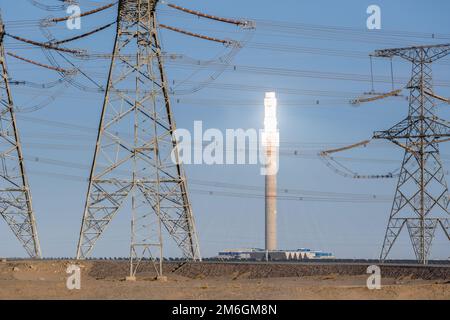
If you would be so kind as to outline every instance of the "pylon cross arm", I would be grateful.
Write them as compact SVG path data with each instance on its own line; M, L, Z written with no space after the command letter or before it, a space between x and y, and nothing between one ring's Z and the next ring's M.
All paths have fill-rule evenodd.
M442 45L420 46L416 46L405 48L394 48L390 49L376 50L373 56L377 57L390 58L397 56L405 59L411 62L417 62L421 61L426 63L430 63L443 57L450 53L450 44L440 44Z
M389 140L408 139L416 139L420 138L427 139L435 139L445 137L450 137L450 125L445 121L436 117L434 118L429 117L425 118L416 117L412 118L408 117L395 125L391 128L387 130L383 131L376 131L373 135L373 139L385 139ZM411 126L418 126L421 122L425 122L425 125L433 129L433 130L428 133L421 134L412 132L410 131Z

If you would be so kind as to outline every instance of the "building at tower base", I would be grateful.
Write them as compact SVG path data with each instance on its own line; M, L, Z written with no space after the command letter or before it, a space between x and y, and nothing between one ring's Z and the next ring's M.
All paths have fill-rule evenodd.
M260 261L268 260L271 261L294 261L316 259L336 259L332 253L312 250L307 248L303 248L292 250L281 250L267 251L263 249L253 248L244 248L242 249L227 249L219 252L217 258L224 260L237 260Z

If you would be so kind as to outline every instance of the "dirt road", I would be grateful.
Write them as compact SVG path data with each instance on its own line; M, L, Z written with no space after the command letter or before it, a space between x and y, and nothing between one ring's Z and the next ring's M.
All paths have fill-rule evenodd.
M81 290L67 290L66 285L66 269L71 261L0 261L0 299L450 299L450 280L442 270L436 274L424 273L423 279L417 276L417 271L393 272L391 276L383 277L381 290L368 290L366 286L367 274L357 271L365 268L353 268L351 272L346 272L330 273L328 269L321 273L325 274L306 273L298 270L318 270L315 266L293 267L273 266L271 272L267 267L249 266L244 267L234 266L203 266L199 264L185 265L178 269L176 264L166 264L164 272L168 278L166 282L154 280L155 274L150 264L145 266L135 282L125 281L127 273L127 262L91 261L77 262L81 269Z

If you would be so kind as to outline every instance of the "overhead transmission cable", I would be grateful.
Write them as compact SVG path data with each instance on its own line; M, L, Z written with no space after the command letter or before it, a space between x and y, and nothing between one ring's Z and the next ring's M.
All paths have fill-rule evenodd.
M7 55L11 56L22 61L41 67L51 70L56 71L63 73L69 74L74 73L74 70L70 70L52 66L40 63L17 55L10 52L7 52Z
M27 39L7 33L5 33L5 35L18 41L19 41L47 49L55 50L73 54L78 55L84 54L83 53L83 51L74 49L62 48L51 44L38 42L36 41Z
M109 8L110 8L118 3L118 0L113 2L95 9L84 12L74 16L72 15L63 17L55 18L49 18L44 21L46 21L50 23L54 23L63 22L68 20L71 19L79 18L94 14L105 10Z
M61 11L66 9L68 5L69 5L74 1L68 0L62 0L63 4L57 5L50 5L42 3L42 1L40 0L28 0L31 4L40 9L48 11Z
M110 23L83 34L77 36L62 40L60 40L53 42L56 46L57 45L65 43L70 42L81 39L87 37L96 33L104 30L117 23L116 22L115 20L114 22Z
M253 21L245 20L239 20L227 18L220 17L200 12L200 11L193 10L178 6L174 4L168 3L167 6L184 12L190 14L200 17L218 21L244 27L254 27L254 23L251 22Z
M401 96L402 89L404 88L395 90L394 87L394 83L393 62L391 57L390 62L391 78L390 76L392 91L388 92L380 93L376 92L374 88L374 79L373 60L373 56L369 54L370 62L371 86L371 90L362 96L357 98L350 101L351 104L356 105L363 103L371 102L384 99L390 97L396 97Z
M360 147L365 147L373 140L365 140L360 142L356 143L343 147L321 151L318 155L323 161L327 167L337 174L342 175L340 176L356 179L385 179L398 177L399 172L400 168L388 173L384 174L360 174L351 170L337 161L331 156L332 154Z

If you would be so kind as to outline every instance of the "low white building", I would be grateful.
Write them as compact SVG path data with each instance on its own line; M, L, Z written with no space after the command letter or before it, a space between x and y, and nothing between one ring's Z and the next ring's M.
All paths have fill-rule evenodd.
M284 261L305 260L314 259L335 259L334 255L331 253L320 251L316 251L305 248L298 249L294 250L284 250L266 251L262 249L254 248L250 248L246 249L229 249L219 252L218 257L219 259L228 260L252 260L259 261L266 260L267 257L269 260Z

